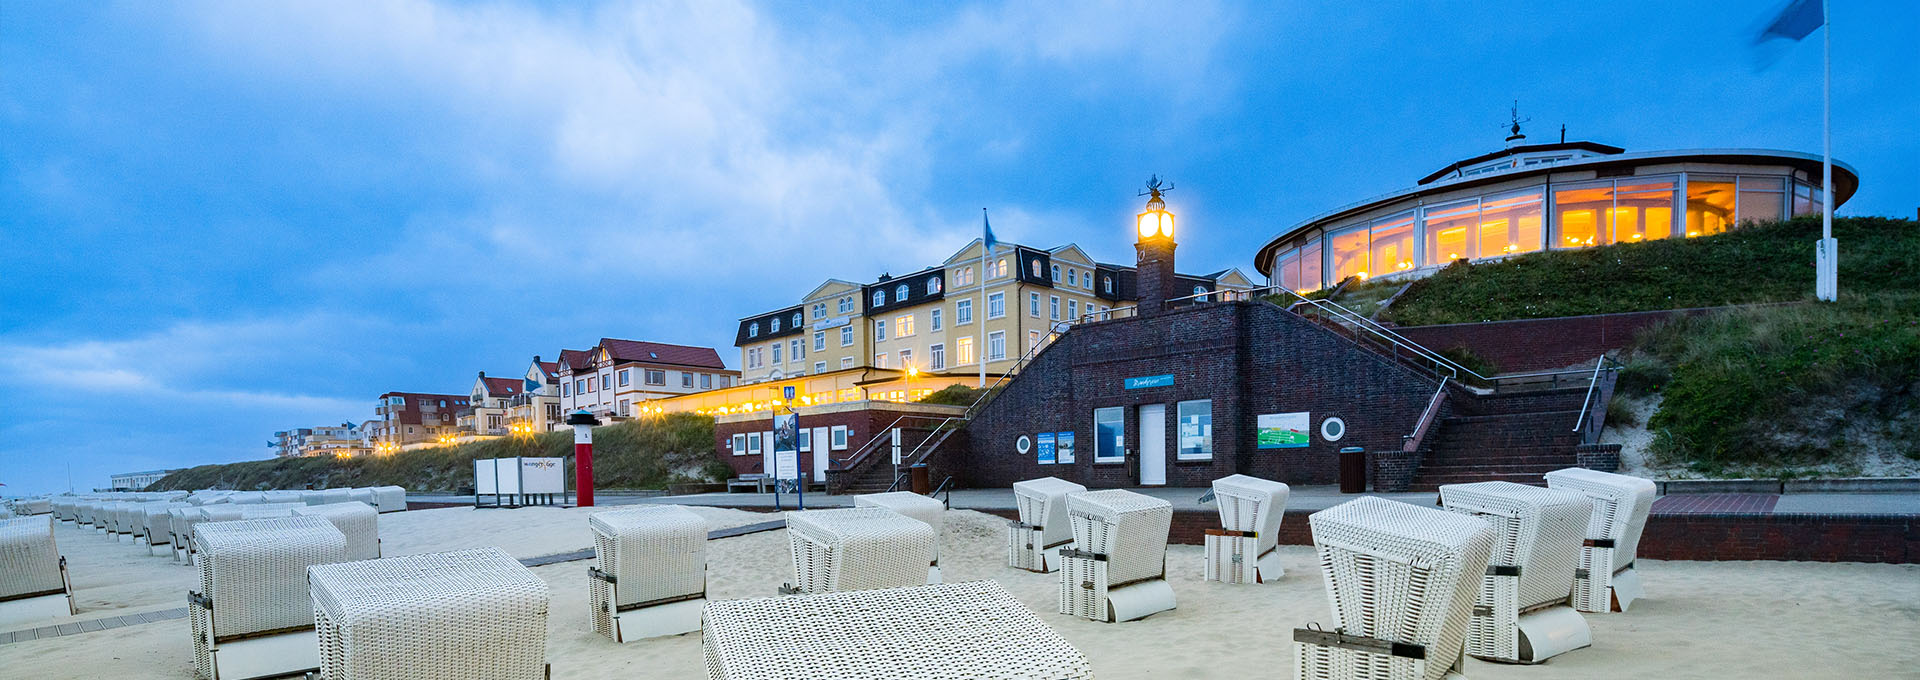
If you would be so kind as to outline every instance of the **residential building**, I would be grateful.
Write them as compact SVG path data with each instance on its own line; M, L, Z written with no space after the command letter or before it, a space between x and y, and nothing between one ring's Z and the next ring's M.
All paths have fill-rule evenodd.
M416 444L431 444L450 439L458 434L456 414L469 406L469 395L397 392L381 394L374 413L380 417L372 439L377 450L390 450Z
M489 377L481 370L470 392L469 407L457 412L457 427L466 434L477 436L504 436L510 433L508 426L510 400L523 392L524 384L520 378Z
M326 455L348 457L361 454L371 450L359 426L350 422L335 426L323 426L311 428L299 428L274 433L275 441L269 443L270 448L275 448L277 457L294 457Z
M111 475L111 491L140 491L157 482L169 474L179 471L181 469L171 469L117 474Z
M560 384L560 406L563 411L583 409L607 418L628 418L638 413L637 408L645 403L664 398L731 386L739 380L740 372L726 368L716 351L711 348L609 338L604 338L583 357L564 352L557 378Z
M898 277L885 274L867 285L831 278L803 297L800 304L740 319L736 337L744 379L751 384L860 368L899 370L934 378L978 377L984 360L986 373L999 374L1013 370L1023 355L1054 338L1062 325L1131 315L1135 287L1133 266L1100 264L1074 243L1046 249L999 242L990 257L983 257L983 241L976 239L936 266ZM1220 292L1239 295L1252 288L1252 282L1234 268L1205 275L1175 275L1185 296Z
M559 371L561 362L548 362L535 355L525 374L521 391L509 399L507 417L510 430L520 425L525 432L537 433L558 430L564 423L564 413L561 408Z

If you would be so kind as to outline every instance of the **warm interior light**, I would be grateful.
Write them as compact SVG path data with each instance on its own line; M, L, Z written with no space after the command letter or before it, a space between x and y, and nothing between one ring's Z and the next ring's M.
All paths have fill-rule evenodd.
M1157 222L1154 218L1155 213L1150 211L1145 213L1141 213L1137 218L1137 228L1139 236L1143 239L1152 237L1158 232L1158 226Z

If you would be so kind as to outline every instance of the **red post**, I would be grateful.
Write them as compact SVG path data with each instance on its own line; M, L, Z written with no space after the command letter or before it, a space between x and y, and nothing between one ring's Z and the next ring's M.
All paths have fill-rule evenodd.
M592 428L597 424L597 419L585 410L579 410L569 414L566 422L573 426L575 438L576 495L579 507L590 507L594 505L593 492L594 487L592 469Z

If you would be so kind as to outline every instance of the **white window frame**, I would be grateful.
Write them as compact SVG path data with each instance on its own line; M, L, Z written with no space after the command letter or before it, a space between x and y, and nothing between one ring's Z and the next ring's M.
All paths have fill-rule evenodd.
M991 293L987 297L987 302L988 320L1003 318L1006 314L1005 303L1005 296L1004 291Z
M854 327L850 324L841 328L841 347L851 346L854 342Z
M1201 461L1213 459L1215 449L1214 440L1210 433L1206 440L1206 451L1202 454L1188 454L1183 452L1180 447L1181 439L1179 428L1182 424L1181 417L1182 409L1190 404L1206 404L1208 419L1207 427L1211 428L1212 404L1212 399L1178 401L1175 406L1175 446L1176 460L1185 461Z
M956 352L955 357L955 365L967 365L975 363L978 359L975 337L971 335L967 335L955 339Z
M817 374L825 373L827 365L825 361L815 361L813 367L814 373Z
M1124 462L1126 451L1124 443L1126 407L1114 406L1093 409L1092 419L1093 459L1094 463L1107 463ZM1123 439L1114 448L1114 455L1106 456L1101 456L1101 434L1100 427L1103 412L1118 415Z
M888 360L888 353L881 352L875 354L873 357L873 364L875 368L887 368Z
M841 369L852 368L854 365L855 361L854 357L848 356L846 357L842 357L841 362Z
M1002 330L989 332L988 336L986 361L992 362L1006 359L1006 347L1005 338L1006 332ZM998 341L999 351L997 355L993 352L996 340Z
M967 324L973 322L973 301L972 297L955 301L956 319L956 324Z
M908 313L896 317L894 321L895 325L895 338L904 338L916 335L916 328L915 315Z
M874 341L879 342L887 340L887 319L875 319L873 326Z
M930 311L930 330L936 332L943 330L943 310L937 307Z
M944 370L946 366L945 361L945 347L944 343L934 343L929 346L930 358L929 370L937 371Z
M1049 318L1056 321L1061 319L1061 301L1058 295L1049 296Z
M1040 318L1040 294L1036 292L1029 292L1029 314L1030 318Z
M823 331L815 331L813 335L813 351L817 352L825 350L825 332Z
M830 432L830 450L838 451L847 449L850 437L850 432L846 426L842 425L836 425L831 427Z
M732 455L737 456L742 456L747 455L746 447L747 441L745 433L734 433L731 439L731 447Z

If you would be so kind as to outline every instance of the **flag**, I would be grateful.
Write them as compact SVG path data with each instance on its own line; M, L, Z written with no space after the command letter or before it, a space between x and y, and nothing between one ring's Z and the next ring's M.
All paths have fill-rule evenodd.
M1776 39L1784 39L1797 41L1805 38L1825 23L1823 0L1791 0L1765 28L1754 39L1755 44Z
M997 247L998 242L993 233L987 215L986 211L983 207L983 239L985 252L992 253Z
M523 378L523 392L536 392L541 388L541 384L531 379Z

